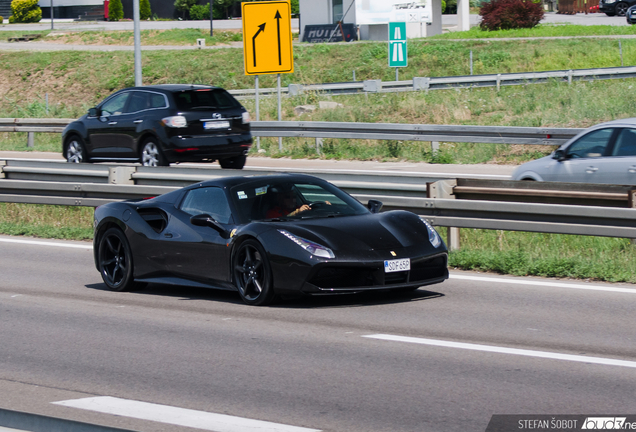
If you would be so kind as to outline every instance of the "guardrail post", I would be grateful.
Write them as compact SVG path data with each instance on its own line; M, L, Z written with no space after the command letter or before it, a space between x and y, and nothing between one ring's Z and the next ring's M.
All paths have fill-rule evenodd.
M431 149L433 154L439 151L440 145L441 144L437 141L432 141L431 144Z
M628 208L636 208L636 189L631 189L628 193ZM632 246L636 246L636 239L633 238L629 240Z
M134 185L135 183L132 174L136 172L136 167L120 166L114 167L109 167L109 172L108 183L113 184L123 184Z
M363 88L364 92L374 92L372 93L379 92L382 88L382 81L380 80L365 80L363 83Z
M441 180L436 182L427 183L427 198L436 199L455 199L454 189L457 185L457 180ZM447 246L450 251L460 250L460 229L456 227L447 227Z
M428 91L430 87L430 78L428 77L414 77L413 80L413 87L414 91L419 91L423 90Z
M497 90L498 93L500 91L501 81L501 74L497 74L496 84Z
M27 145L28 148L33 148L34 146L34 132L28 132Z
M297 96L303 93L303 86L299 84L289 84L288 87L288 94L290 97L293 96Z
M7 162L3 160L1 161L0 162L0 179L6 179L5 174L3 170L3 167L6 166Z
M573 76L573 72L574 71L570 70L568 72L568 84L570 85L572 84Z
M316 152L319 156L321 153L321 149L323 145L323 139L321 138L316 138L315 141L316 148Z

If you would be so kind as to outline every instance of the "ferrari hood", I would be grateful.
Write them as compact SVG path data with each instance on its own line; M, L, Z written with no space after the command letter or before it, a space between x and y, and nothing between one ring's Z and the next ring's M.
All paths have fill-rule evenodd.
M415 215L407 212L395 211L376 214L330 218L309 219L280 224L278 229L284 229L295 235L317 242L335 251L388 250L393 250L429 242L426 225Z

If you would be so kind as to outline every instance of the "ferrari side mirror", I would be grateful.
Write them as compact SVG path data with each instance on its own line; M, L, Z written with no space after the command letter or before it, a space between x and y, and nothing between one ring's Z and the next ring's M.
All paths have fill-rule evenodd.
M191 217L190 221L192 225L208 227L212 228L220 233L222 237L227 238L228 234L227 230L218 222L208 214L199 214Z
M379 213L383 205L382 201L374 200L373 199L368 201L368 205L367 206L371 213Z

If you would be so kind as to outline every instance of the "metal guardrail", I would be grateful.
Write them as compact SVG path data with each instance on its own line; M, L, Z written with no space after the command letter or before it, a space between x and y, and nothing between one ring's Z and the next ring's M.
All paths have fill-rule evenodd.
M381 82L381 80L372 80L352 82L304 85L296 84L291 84L286 88L281 89L282 94L293 96L308 92L314 92L332 94L353 94L366 92L371 93L376 92L380 93L431 90L455 88L476 87L495 87L515 85L546 83L551 80L566 81L571 84L573 81L607 79L622 79L636 77L636 67L612 67L610 68L598 68L515 73L440 77L416 77L411 80ZM242 89L238 90L229 90L231 94L240 99L255 97L255 89ZM272 96L277 94L277 88L260 88L259 95Z
M584 130L577 128L548 128L526 127L491 126L441 125L409 124L337 122L293 122L261 121L252 123L252 135L260 137L335 138L416 141L453 142L540 145L560 145Z
M457 199L450 199L456 186L458 193L475 193L477 188L486 197L485 186L473 186L473 190L466 190L466 179L456 179L454 185L442 182L426 185L422 177L410 175L371 175L363 177L333 172L317 174L333 182L362 202L374 199L382 201L387 209L405 209L424 216L438 227L475 228L600 236L628 238L636 238L636 209L600 206ZM11 179L21 175L35 175L37 170L44 170L43 165L28 172L11 169L13 161L3 161L5 165L0 165L4 179L0 180L0 201L9 202L68 205L95 206L118 200L152 197L173 190L178 187L218 176L238 175L237 171L188 168L156 168L136 166L76 165L52 162L49 174L40 173L51 177L68 175L53 170L77 170L79 179L93 173L97 183L62 181L40 181ZM626 206L634 203L634 188L617 186L597 186L585 195L585 190L568 191L566 186L557 194L557 185L553 184L543 193L574 199L599 200L599 194L606 193L609 200L622 200ZM498 190L511 196L511 188L524 189L526 196L539 196L541 187L527 182L503 181ZM496 189L497 181L491 180L491 192ZM436 198L431 198L434 189ZM497 195L496 190L489 198Z
M254 121L251 124L252 135L256 137L332 138L445 142L491 143L537 145L560 145L585 129L576 128L548 128L526 127L491 126L439 125L381 123L327 122ZM58 133L74 119L0 119L0 132L39 132Z

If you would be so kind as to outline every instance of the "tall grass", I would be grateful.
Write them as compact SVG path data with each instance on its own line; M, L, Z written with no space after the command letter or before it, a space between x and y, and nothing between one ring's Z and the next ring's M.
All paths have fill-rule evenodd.
M87 207L59 206L34 205L28 204L0 203L0 233L8 235L18 235L60 239L85 240L92 239L93 233L92 226L93 208Z
M468 270L478 270L522 276L528 275L550 277L586 279L614 282L636 282L636 248L629 239L608 238L551 234L464 229L460 231L461 250L450 253L448 266Z

